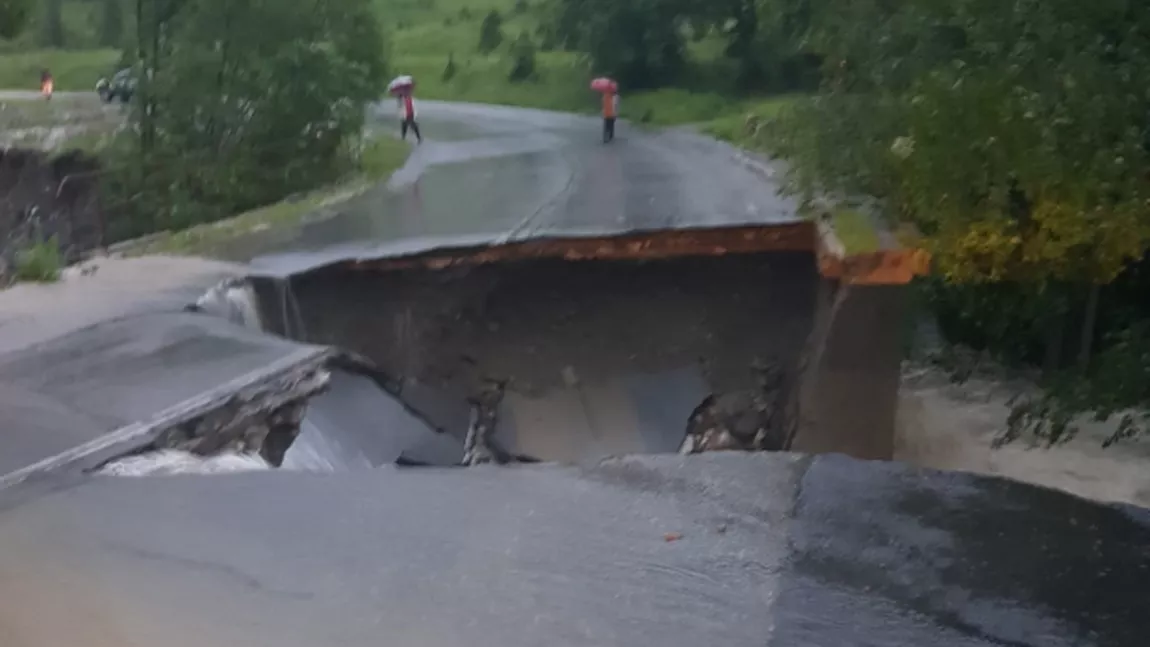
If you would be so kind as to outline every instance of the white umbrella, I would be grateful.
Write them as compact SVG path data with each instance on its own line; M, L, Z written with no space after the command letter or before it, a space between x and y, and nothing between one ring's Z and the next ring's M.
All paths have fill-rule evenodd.
M394 94L409 91L414 87L415 83L413 78L408 75L404 75L395 78L388 84L388 92Z

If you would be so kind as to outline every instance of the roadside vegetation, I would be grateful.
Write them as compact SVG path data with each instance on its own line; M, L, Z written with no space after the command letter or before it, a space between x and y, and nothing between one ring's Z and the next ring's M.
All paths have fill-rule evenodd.
M0 0L0 85L34 88L40 68L52 68L60 89L86 89L122 61L156 71L156 82L133 101L129 130L106 146L109 202L127 215L117 219L116 238L187 228L323 187L359 171L363 104L380 96L390 74L414 74L422 98L476 101L588 112L598 107L586 84L593 75L612 75L623 85L622 117L653 126L687 124L755 152L787 160L789 189L806 200L837 203L833 217L845 236L864 248L876 244L859 204L883 215L891 231L909 231L933 252L938 272L921 285L922 302L936 315L947 338L1003 363L1041 376L1047 395L1018 404L1009 435L1034 434L1054 443L1072 436L1075 417L1089 411L1126 416L1119 436L1142 432L1145 420L1129 413L1150 406L1150 285L1150 201L1150 4L1121 0L1005 3L994 0L911 0L895 3L816 0L453 0L288 0L256 6L219 0Z
M63 266L58 246L55 240L49 240L36 243L17 254L15 266L14 279L18 281L37 282L45 283L54 282L58 279Z
M196 255L227 258L233 249L247 252L253 244L270 244L281 238L288 240L303 223L325 217L327 208L355 198L388 178L404 164L410 151L409 144L389 135L372 135L365 139L353 172L342 177L338 183L322 187L216 221L208 222L181 229L163 231L127 242L118 249L127 255L162 254Z

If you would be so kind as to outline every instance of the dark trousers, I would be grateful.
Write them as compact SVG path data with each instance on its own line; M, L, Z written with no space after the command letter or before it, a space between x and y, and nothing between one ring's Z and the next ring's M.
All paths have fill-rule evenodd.
M407 119L402 122L401 129L401 135L404 140L406 139L409 128L413 131L418 141L422 142L422 137L417 122L413 119Z
M608 142L614 139L615 133L615 126L616 118L612 117L605 117L603 121L603 141Z

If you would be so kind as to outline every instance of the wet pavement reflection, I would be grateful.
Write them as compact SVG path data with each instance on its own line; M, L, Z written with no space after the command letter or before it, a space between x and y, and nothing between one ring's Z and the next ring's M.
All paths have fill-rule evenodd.
M399 240L408 252L463 241L470 243L497 242L551 235L590 235L649 229L730 224L792 222L797 218L794 201L776 195L775 187L733 161L734 150L724 144L684 132L648 132L629 128L610 146L599 142L596 119L535 111L429 102L422 110L425 143L415 148L406 166L387 183L339 207L335 217L305 226L289 238L265 247L255 244L246 250L255 272L287 276L346 259L375 258L394 254ZM379 128L387 128L388 112L381 112Z
M999 479L915 469L895 464L861 463L840 457L824 457L814 462L799 483L791 536L793 570L781 592L777 608L784 621L776 634L780 645L844 644L880 647L929 645L1128 646L1145 645L1150 638L1150 617L1144 612L1150 593L1150 511L1130 507L1101 505L1054 491ZM840 631L841 641L825 641Z
M404 645L552 647L556 645L786 647L1142 647L1150 630L1147 613L1150 523L1145 511L1093 504L1064 494L977 476L917 470L906 466L828 457L720 453L691 456L630 457L579 469L548 465L465 469L384 469L326 475L274 471L204 477L105 478L7 509L0 519L0 634L6 647L48 647L65 644L105 647L233 646L266 644L284 647ZM52 622L39 620L63 600L75 612Z

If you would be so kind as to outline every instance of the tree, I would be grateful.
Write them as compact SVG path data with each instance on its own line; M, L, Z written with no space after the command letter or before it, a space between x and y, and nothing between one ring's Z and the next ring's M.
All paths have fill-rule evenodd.
M611 0L559 0L555 21L556 35L565 48L587 52L597 73L613 76L629 89L649 88L672 83L680 79L685 67L685 46L681 24L692 5L681 0L633 0L626 2Z
M99 36L100 44L109 47L119 47L123 45L124 31L124 18L122 4L122 0L102 0L102 9Z
M386 83L385 42L368 0L278 0L274 3L239 3L228 0L185 0L164 24L159 67L155 53L148 51L141 58L143 70L155 70L147 99L133 104L134 123L152 122L152 142L144 141L146 128L128 129L139 138L134 149L147 160L138 176L122 178L121 192L133 197L138 211L132 225L140 229L175 228L226 216L333 180L350 167L352 145L362 134L366 104L379 98Z
M485 17L481 24L478 48L479 52L484 53L490 53L497 49L502 42L504 37L502 31L502 15L496 10L491 10Z
M508 77L511 82L520 82L528 80L534 77L536 72L536 46L528 33L522 31L512 45L511 50L513 65Z
M65 43L65 35L62 17L62 0L45 0L41 39L42 44L49 47L63 47Z
M26 27L30 19L32 11L32 0L0 0L0 39L11 39L21 34Z
M892 219L911 222L923 233L942 277L952 286L1012 285L1028 296L1004 307L1038 307L1052 388L1067 412L1117 400L1085 386L1083 374L1098 385L1117 381L1105 365L1092 361L1100 287L1109 285L1150 249L1150 132L1147 127L1150 96L1150 6L1120 0L1023 2L907 0L903 2L813 0L811 44L827 61L823 91L774 125L777 150L791 161L793 187L807 195L870 196ZM1077 377L1059 374L1071 314L1079 332ZM1121 343L1128 353L1147 337L1133 324L1105 336L1105 357ZM1124 405L1150 402L1145 374L1124 371L1137 385L1120 391ZM1049 401L1020 409L1013 422L1051 420Z

